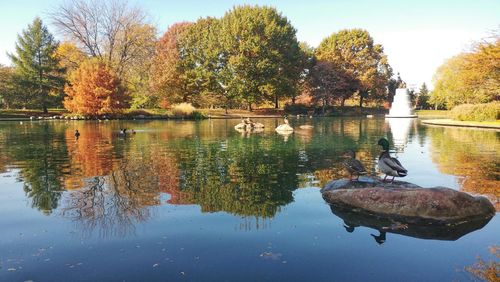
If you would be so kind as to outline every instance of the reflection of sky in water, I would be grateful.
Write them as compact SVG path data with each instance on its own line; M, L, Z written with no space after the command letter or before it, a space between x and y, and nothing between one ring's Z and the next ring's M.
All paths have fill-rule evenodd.
M392 156L397 158L409 172L407 176L402 180L418 184L423 187L428 187L443 186L458 189L458 180L456 176L444 174L440 172L437 165L432 161L430 149L430 140L426 138L423 145L419 144L415 135L410 137L410 128L414 122L419 122L415 119L397 118L393 118L389 119L390 129L394 142L394 147L396 148L396 152L392 152Z

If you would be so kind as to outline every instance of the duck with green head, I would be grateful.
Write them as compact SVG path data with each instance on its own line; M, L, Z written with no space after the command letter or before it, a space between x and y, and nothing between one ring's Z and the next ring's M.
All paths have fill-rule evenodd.
M389 142L386 138L382 138L378 141L378 145L382 146L383 150L379 157L378 163L378 167L381 172L385 174L383 181L386 181L387 176L393 176L391 182L393 182L395 177L405 177L408 171L403 167L399 160L390 156L389 149Z
M364 166L360 161L355 158L355 153L353 150L349 150L343 155L348 158L343 162L343 164L346 169L350 174L350 181L354 180L353 179L353 175L357 176L356 180L358 180L360 175L364 175L368 173L367 172Z

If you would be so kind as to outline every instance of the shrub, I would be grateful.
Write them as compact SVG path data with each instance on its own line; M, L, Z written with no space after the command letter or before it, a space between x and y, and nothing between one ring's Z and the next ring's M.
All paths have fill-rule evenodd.
M204 113L198 111L195 111L193 112L191 117L194 119L203 119L207 117L203 114Z
M64 101L64 106L72 113L88 116L97 116L107 114L113 114L120 113L122 109L128 107L128 99L117 75L104 63L98 60L90 60L81 64L78 69L72 72L69 77L69 84L66 85L65 90L67 95Z
M492 103L480 104L464 104L454 107L451 111L451 115L452 119L462 121L494 121L500 119L500 102L490 102Z
M294 115L299 114L307 114L307 113L310 109L311 108L304 104L286 104L284 108L284 110L286 113Z
M176 104L172 106L172 112L173 116L180 117L184 117L191 116L194 111L195 111L195 107L193 105L189 103L179 103L181 104Z

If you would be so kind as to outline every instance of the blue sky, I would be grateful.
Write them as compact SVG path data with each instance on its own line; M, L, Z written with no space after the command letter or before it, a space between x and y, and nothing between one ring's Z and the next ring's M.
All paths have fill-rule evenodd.
M157 0L129 0L130 3L142 7L151 17L152 23L156 24L161 34L170 25L179 21L193 21L201 17L212 16L219 17L234 6L244 4L253 4L273 6L288 18L297 31L297 36L300 41L305 41L316 47L321 40L332 33L345 28L363 28L368 30L377 43L382 44L394 70L401 73L402 78L410 84L419 85L423 82L430 84L435 70L445 59L468 49L472 43L488 36L494 30L500 30L500 1L496 0L453 1L449 0L391 1L380 0L376 1L361 0L303 1L242 1L214 0L210 1L194 0L163 1ZM55 32L46 14L65 0L0 0L0 64L11 64L5 52L13 52L17 35L37 16L41 17L49 27L50 31Z

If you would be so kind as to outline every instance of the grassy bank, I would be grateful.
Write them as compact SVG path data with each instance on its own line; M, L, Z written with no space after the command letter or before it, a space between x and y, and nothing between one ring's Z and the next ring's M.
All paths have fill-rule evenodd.
M497 129L500 130L500 120L492 121L476 122L478 121L459 121L448 119L428 119L430 120L426 120L422 121L422 123L431 125L450 126L472 127L481 128Z
M36 117L40 117L59 116L64 114L68 112L67 111L63 109L49 109L48 113L42 113L44 112L40 110L22 109L1 109L0 112L0 119L28 119L33 116Z
M450 111L446 110L419 110L415 112L418 116L419 117L428 118L432 117L439 118L445 118L449 117L449 115Z

